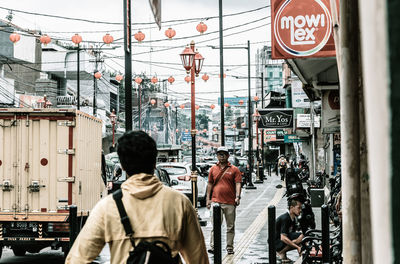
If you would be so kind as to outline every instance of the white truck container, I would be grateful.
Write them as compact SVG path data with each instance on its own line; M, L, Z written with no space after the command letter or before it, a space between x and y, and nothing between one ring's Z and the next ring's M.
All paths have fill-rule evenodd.
M20 256L28 252L35 253L46 247L50 246L54 249L62 248L65 253L69 251L70 245L85 222L89 212L94 206L106 193L101 169L102 141L101 120L87 114L74 109L48 109L6 108L0 110L0 258L3 247L11 247L15 255Z

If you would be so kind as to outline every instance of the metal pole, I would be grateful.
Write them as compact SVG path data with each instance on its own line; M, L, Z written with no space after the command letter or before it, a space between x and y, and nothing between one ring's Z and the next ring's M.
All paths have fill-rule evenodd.
M176 105L175 120L176 129L178 129L178 125L177 114L177 107ZM178 145L178 132L176 132L176 145Z
M311 151L312 155L311 159L312 171L311 179L314 180L315 180L316 172L316 168L315 147L314 122L314 103L311 99L310 104L310 110L311 122L310 126L311 142L312 147Z
M247 43L248 57L248 129L249 149L248 153L249 167L249 180L246 189L255 189L257 188L253 185L252 178L253 165L253 161L252 154L253 156L252 139L252 106L251 95L250 68L250 42L248 39ZM222 126L221 131L223 128Z
M269 260L269 264L276 264L276 256L275 235L276 230L275 229L276 219L275 221L276 215L276 210L275 206L271 205L268 208L268 240Z
M126 131L132 130L132 75L131 62L132 58L131 53L131 0L123 0L124 10L124 42L125 64L125 121Z
M97 110L96 106L97 104L96 96L97 90L97 80L94 74L93 76L93 82L94 80L93 87L93 116L96 116ZM99 52L95 51L95 68L94 73L96 73L98 68L98 53Z
M217 264L221 264L222 262L222 257L221 230L221 210L220 205L217 203L213 205L213 226L214 254L214 263Z
M69 208L69 224L70 228L69 237L70 238L69 245L70 250L77 236L77 206L75 205L71 205Z
M329 227L329 207L325 204L321 206L322 226L322 261L324 264L326 263L330 263L330 254Z
M225 146L225 135L224 126L225 128L224 121L225 117L224 116L224 80L223 76L224 72L223 53L223 19L222 4L222 0L219 0L219 40L220 50L219 48L220 54L220 101L221 131L221 146Z
M78 42L77 51L77 109L80 110L80 46Z
M264 129L261 129L261 148L262 164L263 170L265 167L264 148ZM261 75L261 107L263 110L264 106L264 75L262 70Z
M138 121L139 119L139 123L138 127L140 131L141 129L141 84L139 84L138 87L138 111L139 117Z

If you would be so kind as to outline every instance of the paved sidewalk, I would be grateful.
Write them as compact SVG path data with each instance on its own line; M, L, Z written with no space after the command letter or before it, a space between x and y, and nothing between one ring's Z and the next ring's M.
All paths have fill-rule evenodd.
M285 188L276 188L282 183L279 178L274 175L266 179L263 184L255 184L257 190L249 190L243 189L242 194L242 200L241 204L237 209L235 244L235 255L227 255L225 250L226 244L225 240L226 232L225 223L222 227L222 250L223 263L264 264L269 264L268 255L268 206L272 204L276 206L276 218L287 210L287 198L283 196L286 190ZM205 236L207 247L209 244L211 225L210 218L203 217L204 220L207 220L207 226L202 228ZM316 228L321 229L321 213L320 208L314 207L313 209L316 220ZM288 253L288 257L293 260L300 259L296 251L292 251ZM210 263L214 263L213 258L213 254L209 254ZM204 215L206 209L199 209L200 215Z

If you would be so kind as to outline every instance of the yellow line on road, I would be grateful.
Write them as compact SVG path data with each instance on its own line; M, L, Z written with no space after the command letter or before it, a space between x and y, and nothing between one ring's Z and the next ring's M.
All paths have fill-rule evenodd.
M253 222L248 228L243 235L235 248L235 254L231 255L225 255L222 263L227 264L235 263L239 263L240 260L246 251L250 244L261 230L266 223L268 219L268 206L272 205L276 206L281 199L285 191L284 187L277 190L273 198L270 202L256 218Z

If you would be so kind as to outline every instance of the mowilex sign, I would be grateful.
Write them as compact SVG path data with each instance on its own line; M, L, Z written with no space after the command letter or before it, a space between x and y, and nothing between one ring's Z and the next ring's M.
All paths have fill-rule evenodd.
M281 108L283 109L265 109L259 110L259 114L261 115L261 119L259 123L259 128L292 128L293 126L293 109L287 109Z

